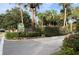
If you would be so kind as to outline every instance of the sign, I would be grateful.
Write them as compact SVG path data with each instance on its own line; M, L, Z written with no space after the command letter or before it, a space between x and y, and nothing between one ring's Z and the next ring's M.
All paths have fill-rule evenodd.
M70 30L72 33L73 29L73 23L77 21L74 19L69 19L68 23L70 24Z
M74 19L69 19L68 23L71 24L77 21Z
M24 24L23 23L19 23L18 26L18 31L20 32L24 32L25 28L24 29Z

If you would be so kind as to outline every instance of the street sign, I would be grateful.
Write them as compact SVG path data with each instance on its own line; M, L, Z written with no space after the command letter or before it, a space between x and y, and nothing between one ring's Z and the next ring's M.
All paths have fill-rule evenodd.
M19 23L18 26L18 31L20 32L24 32L25 28L24 29L24 24L23 23Z

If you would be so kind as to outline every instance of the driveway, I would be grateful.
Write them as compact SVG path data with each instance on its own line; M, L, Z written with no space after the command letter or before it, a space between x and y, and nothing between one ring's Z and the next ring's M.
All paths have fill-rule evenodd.
M15 41L17 40L13 41L11 41L5 40L4 42L3 51L3 55L49 55L49 54L57 52L57 51L61 49L60 48L62 45L63 39L64 41L64 36L59 36L55 37L51 37L41 38L34 39L20 40Z

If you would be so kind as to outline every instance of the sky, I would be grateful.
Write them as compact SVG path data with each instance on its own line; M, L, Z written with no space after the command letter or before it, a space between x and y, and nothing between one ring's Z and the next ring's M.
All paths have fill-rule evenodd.
M44 3L43 6L42 4L38 10L38 12L46 12L44 11L49 10L53 9L57 11L57 13L60 13L61 7L56 3ZM13 3L0 3L0 13L6 13L4 12L8 9L10 9L15 7L15 4ZM79 6L79 4L75 3L77 4L73 4L72 6Z
M41 12L46 12L44 11L49 10L53 9L57 11L57 13L60 13L60 11L62 7L61 7L56 3L45 3L41 5L40 8L36 11ZM16 5L13 3L0 3L0 14L3 13L5 13L7 9L10 9L15 7ZM75 3L76 4L72 4L72 7L76 7L79 6L79 4ZM30 14L30 13L29 12L29 14ZM36 19L37 19L37 18L36 17ZM37 22L37 21L36 20L36 22Z
M59 13L61 8L60 8L58 4L52 3L43 3L45 4L41 5L38 11L39 12L45 12L47 10L54 9ZM15 4L13 3L9 4L11 3L0 3L0 13L4 13L7 9L10 9L15 7Z
M57 11L59 13L61 9L61 8L58 4L54 3L45 3L47 4L43 4L42 7L41 5L38 11L39 12L46 12L44 11L49 10L53 9Z
M59 13L61 9L59 5L54 3L44 3L44 5L43 3L37 11L40 12L46 12L44 11L49 10L53 9L57 11L57 13ZM5 13L7 9L10 9L15 7L16 5L13 3L0 3L0 14L3 13ZM37 16L35 19L37 24L38 20L37 19L39 18ZM30 11L29 14L31 15Z
M0 13L6 13L4 12L8 9L10 9L15 7L15 4L4 3L0 3Z

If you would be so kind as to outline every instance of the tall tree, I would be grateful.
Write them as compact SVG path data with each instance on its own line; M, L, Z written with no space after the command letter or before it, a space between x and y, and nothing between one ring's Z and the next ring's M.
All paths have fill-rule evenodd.
M75 18L76 22L77 21L75 26L73 27L76 28L76 31L79 31L79 7L76 7L72 9L72 13L71 17Z
M42 4L40 3L29 3L27 4L23 7L27 7L28 5L28 7L32 13L32 27L34 30L35 26L35 17L37 14L37 9L39 9L39 6Z
M70 8L71 4L69 3L60 3L59 5L63 7L64 8L60 11L63 13L64 13L64 20L63 27L67 26L66 25L67 15L68 17L71 13L71 9Z
M39 26L42 26L43 28L43 19L44 13L40 13L36 14L38 15L38 20Z
M3 25L2 26L6 29L11 29L16 28L17 30L17 24L22 21L20 19L22 18L18 15L20 15L19 10L18 8L12 8L11 10L7 10L5 14L3 15L4 14L0 14L0 15L4 17L0 17L0 20L2 18L3 19L2 23ZM25 27L29 26L27 27L29 27L31 22L30 19L30 17L27 12L23 11L24 20L23 18L24 23L23 21ZM1 25L1 21L0 23Z
M21 7L22 3L18 3L17 2L16 7L19 8L21 19L22 24L23 22L23 11Z
M79 18L79 7L76 7L72 9L72 13L71 17L78 18Z
M4 28L4 23L3 23L5 15L6 14L0 14L0 28Z
M57 17L56 16L57 14L55 10L47 10L46 12L42 13L38 13L38 17L40 22L41 20L41 25L44 24L42 25L46 25L50 24L55 25L52 23L55 19L56 20Z

